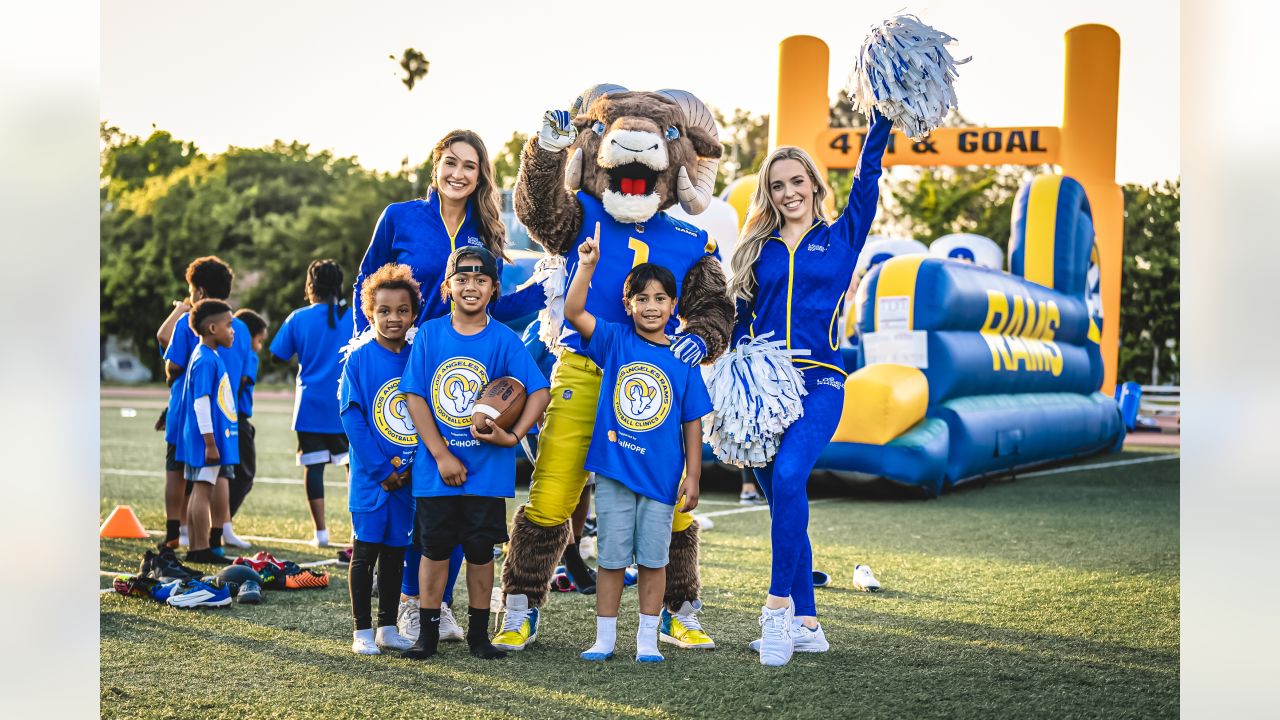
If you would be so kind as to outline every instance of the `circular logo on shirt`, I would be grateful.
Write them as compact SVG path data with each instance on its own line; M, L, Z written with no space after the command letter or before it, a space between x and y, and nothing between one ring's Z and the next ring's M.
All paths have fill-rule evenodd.
M406 396L398 390L400 378L392 378L385 383L376 394L373 404L373 413L375 425L384 438L398 445L408 447L416 446L418 440L416 429L408 411Z
M471 421L472 408L481 389L488 383L486 372L482 364L469 357L454 357L441 364L434 375L431 389L434 413L440 421L451 427L460 428L469 426Z
M217 398L217 405L229 422L235 422L237 419L237 413L234 396L231 388L228 376L224 373L221 377L218 385Z
M623 428L634 431L647 431L662 424L670 410L672 393L669 379L656 367L648 363L639 362L624 365L619 371L614 394L614 404L617 420Z

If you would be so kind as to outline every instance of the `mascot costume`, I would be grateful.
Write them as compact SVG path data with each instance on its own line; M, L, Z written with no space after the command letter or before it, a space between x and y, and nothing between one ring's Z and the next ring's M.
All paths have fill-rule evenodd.
M517 510L512 522L508 555L501 574L507 612L494 645L517 651L534 641L555 566L573 537L569 521L588 478L584 466L595 422L602 370L579 352L580 338L563 320L563 292L577 265L577 246L599 226L600 259L587 300L587 310L607 322L629 322L622 302L624 277L637 263L652 262L666 267L677 277L679 327L675 316L667 330L672 339L672 352L692 366L713 360L725 350L735 321L715 241L706 232L662 212L676 203L689 214L698 214L709 205L722 150L712 115L700 100L685 91L630 92L616 85L597 85L587 90L573 105L573 113L552 110L544 116L542 129L524 148L515 195L515 212L530 233L565 270L545 286L549 302L542 321L542 337L560 358L550 382L552 398L542 430L528 503ZM682 647L714 648L699 622L698 524L689 513L675 513L659 638Z

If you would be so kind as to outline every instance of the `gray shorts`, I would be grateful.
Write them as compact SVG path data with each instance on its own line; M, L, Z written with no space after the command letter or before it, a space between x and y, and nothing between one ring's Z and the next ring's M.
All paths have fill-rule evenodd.
M234 466L229 465L215 466L205 466L201 467L185 465L184 476L186 480L194 482L215 483L219 477L234 478Z
M596 473L595 503L598 522L598 566L604 569L613 570L624 569L634 563L649 568L664 568L668 563L668 553L675 507L638 494L618 481Z

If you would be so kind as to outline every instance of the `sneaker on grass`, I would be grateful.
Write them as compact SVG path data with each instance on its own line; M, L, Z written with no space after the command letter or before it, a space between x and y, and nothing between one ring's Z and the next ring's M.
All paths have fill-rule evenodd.
M868 565L855 565L853 576L853 587L857 590L867 592L879 592L881 589L881 585Z
M445 603L441 603L440 628L440 641L462 641L464 638L464 633L456 621L450 607Z
M793 619L791 634L794 652L820 653L828 651L830 647L820 623L814 628L807 628L798 620ZM761 639L751 641L750 648L759 653L761 645Z
M793 620L792 608L789 604L787 607L775 609L763 607L759 622L761 628L760 661L763 666L781 666L788 663L794 651L794 645L791 636L791 628Z
M671 613L665 605L661 611L659 637L660 641L689 649L715 649L715 643L703 629L697 615L703 606L699 600L691 602L687 601L683 603L676 613Z
M174 607L184 608L205 607L226 607L232 603L230 589L225 585L216 587L212 584L197 580L192 580L181 587L167 598L167 604Z
M420 610L418 598L409 598L400 602L398 608L396 630L403 637L409 639L411 643L416 641L420 633Z
M360 655L380 655L381 653L375 641L375 631L371 628L364 630L357 630L353 632L353 642L351 648L354 653Z
M499 649L518 651L524 649L537 639L539 619L539 608L529 608L527 595L521 594L509 594L507 598L502 629L493 639L492 644Z

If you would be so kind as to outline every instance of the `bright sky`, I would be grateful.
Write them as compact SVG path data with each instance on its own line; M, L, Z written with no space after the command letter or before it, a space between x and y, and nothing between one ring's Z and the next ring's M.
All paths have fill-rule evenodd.
M101 118L131 133L146 136L153 125L195 142L204 152L220 152L229 145L260 146L279 138L358 157L365 166L392 171L406 157L420 163L438 138L455 126L475 129L495 152L515 131L536 132L544 109L567 106L584 87L608 81L636 89L683 88L725 111L738 107L771 114L775 100L778 44L786 36L810 33L827 41L831 51L829 86L833 96L843 84L869 26L903 10L902 0L791 0L766 4L752 0L663 3L565 3L473 0L444 13L436 2L227 1L201 4L151 0L102 0ZM992 125L1060 125L1062 117L1063 33L1086 22L1110 25L1122 36L1117 181L1146 183L1179 175L1179 9L1176 0L1074 0L1064 3L1029 3L1024 0L941 0L905 8L959 40L951 53L974 58L961 68L957 88L961 111L974 123ZM421 50L430 62L430 73L410 92L401 84L396 59L409 46Z

